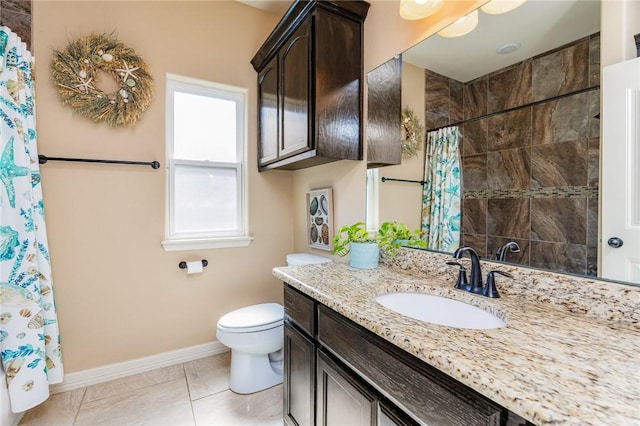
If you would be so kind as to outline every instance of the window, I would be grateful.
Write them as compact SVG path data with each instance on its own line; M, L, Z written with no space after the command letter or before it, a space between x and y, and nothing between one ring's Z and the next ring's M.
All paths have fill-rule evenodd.
M167 75L166 124L167 170L167 219L166 240L161 243L167 251L224 247L247 246L251 240L247 235L247 215L245 162L246 106L247 90L243 89L174 75Z

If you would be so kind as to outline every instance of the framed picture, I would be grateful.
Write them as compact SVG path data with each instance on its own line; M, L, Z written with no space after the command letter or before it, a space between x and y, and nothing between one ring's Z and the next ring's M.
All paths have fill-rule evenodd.
M333 228L332 199L332 188L312 190L306 194L307 230L307 239L309 247L330 251L332 248Z

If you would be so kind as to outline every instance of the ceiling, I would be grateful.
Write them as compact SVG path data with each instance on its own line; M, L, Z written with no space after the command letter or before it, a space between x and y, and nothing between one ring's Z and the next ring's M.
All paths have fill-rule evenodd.
M478 27L468 34L457 38L447 38L435 35L403 53L403 61L425 68L462 82L466 82L475 78L555 48L599 31L600 25L600 1L592 0L529 0L516 10L500 15L488 15L479 10L479 20ZM521 43L521 48L509 54L496 54L496 48L514 42Z

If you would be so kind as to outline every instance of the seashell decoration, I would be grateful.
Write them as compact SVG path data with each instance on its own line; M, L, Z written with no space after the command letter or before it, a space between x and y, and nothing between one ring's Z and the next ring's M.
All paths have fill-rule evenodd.
M32 318L27 325L27 328L32 329L38 329L43 327L43 318L42 311L40 311L37 315Z
M318 201L317 197L314 197L311 202L310 204L309 211L310 215L315 215L318 210Z
M16 358L5 364L5 372L6 376L7 384L10 384L22 367L24 360L23 358Z
M7 312L5 312L0 314L0 324L6 324L10 322L12 317L11 313Z
M328 205L328 201L325 195L322 195L320 198L320 205L322 210L325 215L328 215L328 209L329 209Z
M32 313L29 309L24 308L19 311L20 316L25 317L29 317L33 314Z
M322 223L321 234L321 238L323 243L327 245L329 244L329 228L327 224L325 222L323 225Z
M307 193L307 222L309 231L308 244L313 247L324 250L331 250L331 243L333 227L331 210L332 196L332 188L317 189Z

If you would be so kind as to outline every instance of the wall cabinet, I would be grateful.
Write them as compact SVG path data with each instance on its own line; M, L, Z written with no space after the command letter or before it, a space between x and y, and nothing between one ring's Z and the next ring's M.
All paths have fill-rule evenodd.
M362 160L362 116L363 106L362 83L363 78L362 31L369 4L363 1L295 1L251 61L258 75L258 170L279 169L294 170L343 159Z
M367 168L373 168L401 164L402 158L402 146L401 117L402 113L401 100L402 59L399 55L374 69L367 74L367 115Z
M502 407L332 310L285 284L284 290L285 318L284 420L286 424L302 426L311 425L327 426L338 425L378 425L382 426L427 424L448 425L506 425L510 413Z

